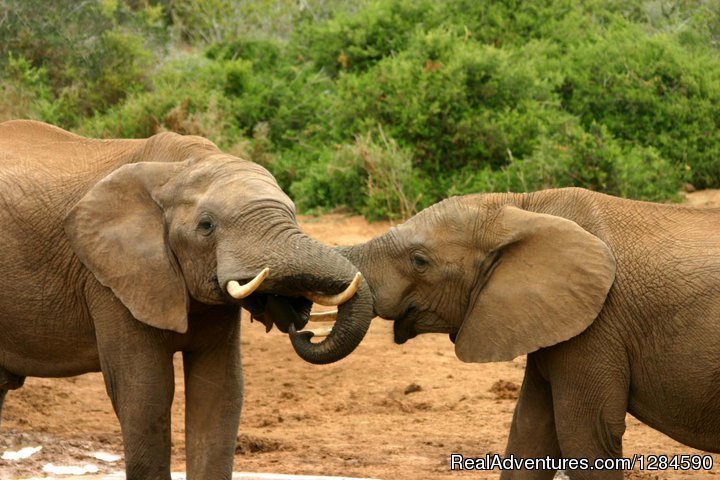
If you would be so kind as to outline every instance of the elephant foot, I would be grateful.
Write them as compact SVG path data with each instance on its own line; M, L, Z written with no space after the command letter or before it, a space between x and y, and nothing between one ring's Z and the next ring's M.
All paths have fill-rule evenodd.
M26 377L15 375L1 368L0 369L0 390L12 390L20 388L24 383Z

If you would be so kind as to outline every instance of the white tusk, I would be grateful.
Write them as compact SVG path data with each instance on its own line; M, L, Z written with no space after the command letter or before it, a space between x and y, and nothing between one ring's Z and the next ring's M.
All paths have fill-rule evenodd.
M269 268L265 267L257 276L247 283L243 285L234 280L229 281L226 288L229 294L236 299L242 299L252 294L262 283L269 273Z
M354 296L361 282L361 273L358 272L348 287L341 293L334 295L325 295L308 292L304 296L315 303L325 306L337 306L344 303Z
M325 337L329 335L333 328L332 326L325 326L321 327L310 329L300 331L300 333L305 332L312 332L314 337Z
M309 319L308 320L312 322L330 322L335 321L337 316L338 312L337 310L330 310L332 311L327 311L310 313Z

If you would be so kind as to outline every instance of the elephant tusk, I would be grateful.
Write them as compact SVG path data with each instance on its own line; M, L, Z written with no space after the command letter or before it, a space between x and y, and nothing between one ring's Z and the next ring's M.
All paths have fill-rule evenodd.
M314 337L324 337L328 336L331 332L333 328L332 326L322 326L324 327L320 327L311 329L303 330L297 333L309 332L312 333Z
M252 294L261 284L265 279L269 273L269 268L265 267L257 276L247 283L243 285L234 280L229 281L226 288L228 293L235 299L242 299Z
M334 295L325 295L314 293L306 292L305 297L317 304L325 306L337 306L346 302L356 294L361 281L361 273L358 272L348 287L341 293Z
M330 310L332 311L327 311L310 313L309 319L308 320L312 322L331 322L335 321L337 316L338 312L337 310Z

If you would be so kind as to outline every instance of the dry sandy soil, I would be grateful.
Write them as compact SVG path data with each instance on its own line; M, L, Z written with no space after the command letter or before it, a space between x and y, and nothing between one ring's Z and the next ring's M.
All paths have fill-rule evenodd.
M287 337L276 330L266 334L262 325L243 318L242 345L246 384L244 405L234 468L239 471L367 477L387 480L422 479L498 478L497 472L467 473L449 472L449 457L452 452L475 456L503 451L526 359L494 364L465 364L457 360L447 335L423 335L399 347L392 342L391 323L376 318L364 342L349 358L329 366L312 366L296 358ZM123 454L119 427L105 392L100 373L65 379L28 379L24 388L8 394L0 440L0 451L20 446L43 445L45 449L28 460L13 462L0 460L0 479L42 477L42 466L49 462L66 465L101 464L86 455L96 450ZM318 218L302 218L302 227L311 235L329 244L348 244L362 241L387 230L388 224L367 224L362 218L331 215ZM701 454L660 434L628 415L624 454ZM173 469L184 471L183 379L179 360L176 364L176 400L173 413ZM627 478L640 479L713 478L720 470L719 466L709 472L627 472ZM687 202L700 205L720 205L718 192L695 192ZM98 466L106 472L122 469L122 461ZM720 464L720 455L713 455L715 465Z

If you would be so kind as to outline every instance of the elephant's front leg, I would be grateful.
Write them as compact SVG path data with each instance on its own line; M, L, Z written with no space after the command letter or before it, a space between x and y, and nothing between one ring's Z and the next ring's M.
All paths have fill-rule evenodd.
M100 361L107 391L119 420L122 431L127 480L170 480L171 431L170 427L171 407L174 391L173 352L169 345L167 332L139 323L114 297L93 308Z
M624 433L629 387L629 374L625 363L619 360L621 354L612 358L613 352L606 342L604 351L594 350L594 356L587 355L583 358L575 357L572 362L557 362L551 373L551 381L553 388L553 402L558 439L562 453L565 458L587 459L590 468L571 470L566 472L572 480L623 480L622 464L613 468L593 469L594 463L599 459L618 459L622 457L622 438Z
M185 376L186 406L186 448L188 480L218 479L223 480L231 478L237 434L242 404L242 395L243 385L240 352L240 329L238 320L236 316L230 319L213 318L214 326L221 322L226 322L227 328L221 329L220 334L216 334L214 339L200 349L183 353Z
M514 414L506 451L506 458L511 454L517 459L540 458L560 458L560 451L555 426L552 396L550 385L541 375L537 368L535 355L530 354L528 360L524 380ZM549 480L555 476L556 470L506 470L501 473L501 480Z

